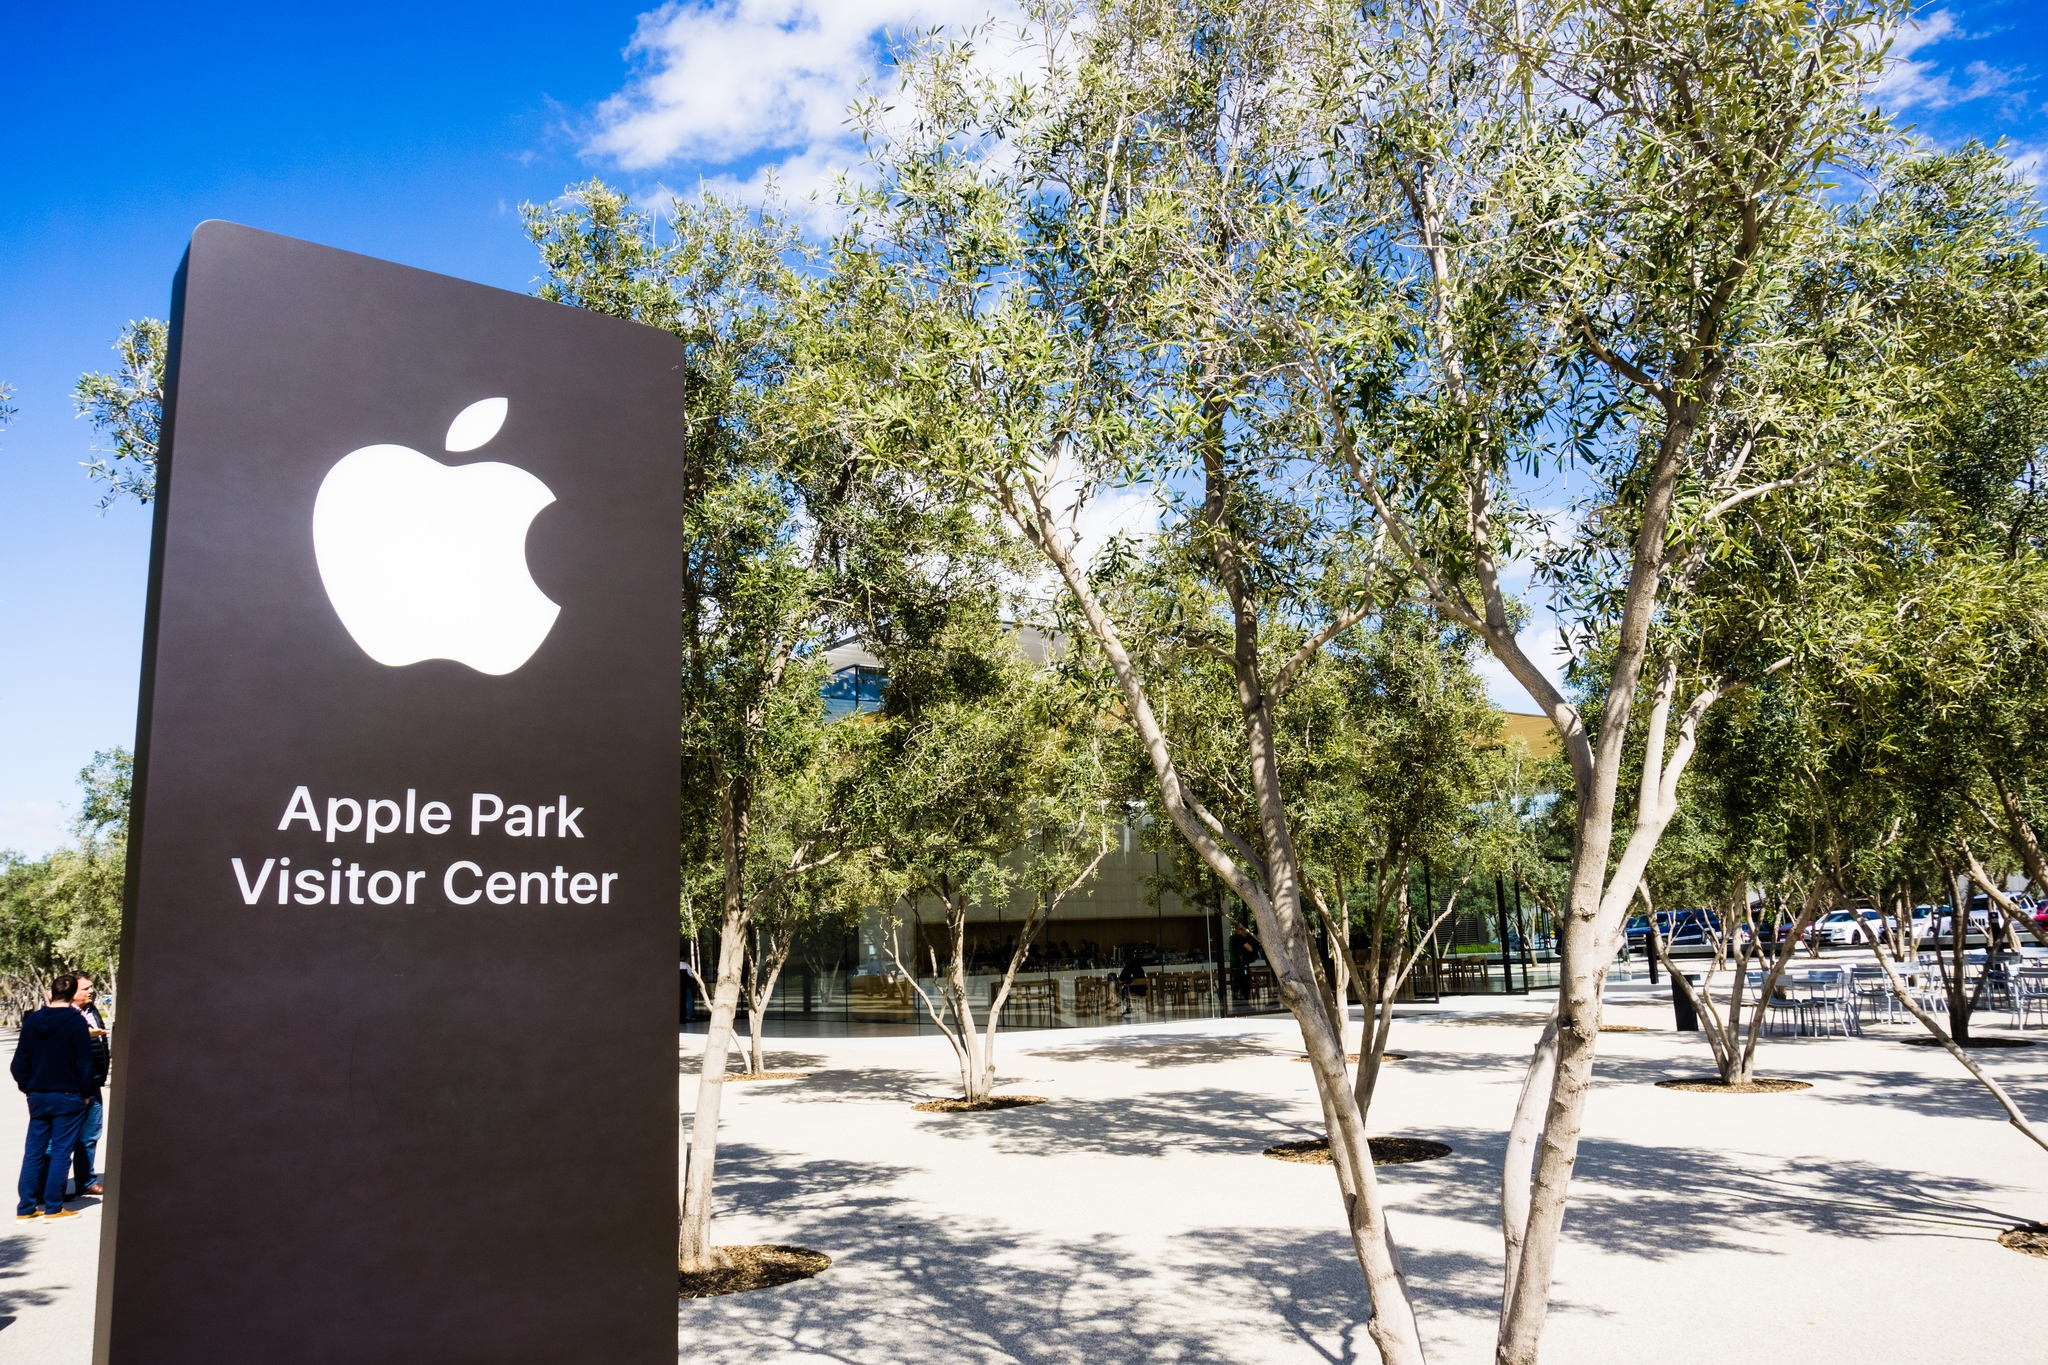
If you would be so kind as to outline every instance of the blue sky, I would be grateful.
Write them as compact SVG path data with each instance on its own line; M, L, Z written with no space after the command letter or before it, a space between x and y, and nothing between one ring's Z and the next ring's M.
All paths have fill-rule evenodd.
M72 413L68 390L82 371L112 367L111 340L129 318L166 314L170 278L194 224L222 217L510 289L529 289L537 270L515 209L595 174L647 196L709 180L741 188L780 163L784 188L801 195L854 157L842 123L845 104L876 69L882 29L980 18L990 0L730 0L720 5L498 4L355 5L343 9L184 5L23 6L11 13L0 73L0 126L7 130L13 199L0 224L0 381L15 385L19 419L0 435L0 847L40 854L60 840L76 797L75 774L95 750L132 741L149 530L147 513L129 504L102 514L82 469L93 435ZM2005 136L2030 177L2048 170L2048 14L2033 4L1931 6L1894 50L1901 59L1880 95L1939 143ZM1532 709L1518 687L1496 676L1496 699L1513 709Z

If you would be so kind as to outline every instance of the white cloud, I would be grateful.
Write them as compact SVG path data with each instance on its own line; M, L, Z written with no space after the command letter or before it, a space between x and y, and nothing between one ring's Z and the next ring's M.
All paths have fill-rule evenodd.
M980 23L993 9L988 0L676 0L641 17L627 54L641 67L624 90L602 103L588 149L630 170L655 168L684 158L716 168L779 152L793 159L819 159L826 148L839 148L849 161L858 145L847 122L847 107L868 89L888 93L884 65L889 45L915 30L941 25L955 31Z
M1071 538L1082 564L1092 564L1114 538L1123 537L1143 546L1156 538L1164 511L1160 488L1153 486L1107 487L1084 478L1064 461L1053 485L1052 504L1058 521ZM1046 563L1011 588L1041 611L1067 591L1056 570Z
M2027 186L2039 188L2048 180L2048 143L2014 145L2007 148L2007 162L2010 173Z
M1161 517L1162 507L1157 491L1149 486L1101 489L1071 517L1070 530L1083 557L1091 562L1114 537L1123 536L1141 543L1149 542L1156 535Z
M1907 58L1921 48L1960 34L1953 11L1936 10L1910 22L1893 33L1889 54L1894 60Z
M1916 60L1914 54L1947 40L1977 36L1962 32L1952 11L1939 9L1893 31L1884 72L1869 90L1872 98L1884 108L1895 113L1913 109L1936 111L2010 90L2018 73L1980 61L1969 62L1963 69L1964 83L1959 84L1950 73L1939 70L1935 60Z
M835 195L839 176L848 170L853 149L836 145L810 147L783 160L758 166L750 175L719 174L703 176L686 198L708 193L728 201L758 205L766 199L768 183L773 179L777 199L783 209L824 235L835 231L843 224L843 211ZM658 196L646 196L647 206L665 212L674 193L663 186Z
M63 803L55 801L0 800L0 847L35 857L48 853L63 842L68 832L69 815Z

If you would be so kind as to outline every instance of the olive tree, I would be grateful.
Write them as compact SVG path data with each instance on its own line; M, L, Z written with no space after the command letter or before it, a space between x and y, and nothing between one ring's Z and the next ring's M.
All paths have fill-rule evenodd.
M822 716L818 669L825 648L950 574L984 576L986 535L969 512L859 455L831 432L819 432L787 381L820 355L861 354L857 309L834 283L811 274L799 234L777 214L711 199L674 202L663 238L615 191L595 182L572 189L557 206L525 206L525 222L548 270L537 291L542 297L671 330L684 342L684 403L675 440L685 477L680 746L686 859L717 867L719 957L684 1180L679 1260L686 1269L715 1268L727 1260L709 1241L719 1108L753 918L793 878L846 856L845 821L826 801L807 804L814 821L783 820L772 858L755 846L760 801L775 785L814 780L831 740Z
M877 164L837 255L841 270L874 278L890 305L894 384L877 394L843 393L843 408L875 455L957 484L1008 518L1048 568L1074 640L1098 658L1144 761L1154 806L1250 915L1284 1003L1298 1022L1327 1121L1338 1193L1372 1305L1367 1331L1384 1361L1420 1361L1421 1337L1372 1166L1363 1117L1345 1062L1343 1009L1317 974L1315 924L1276 715L1322 651L1389 600L1386 547L1358 505L1315 465L1329 434L1306 396L1307 376L1372 318L1330 289L1329 215L1304 186L1322 128L1299 56L1320 44L1315 14L1272 5L1226 3L1102 6L1078 29L1057 9L1036 13L1031 74L1003 80L979 66L975 40L927 43L906 56L901 100L865 111ZM1161 535L1183 550L1215 591L1178 623L1179 640L1219 662L1233 704L1227 733L1248 799L1229 813L1210 808L1182 768L1184 750L1160 716L1174 665L1134 643L1151 633L1099 586L1096 546L1078 543L1074 512L1090 499L1133 484L1156 491L1166 507Z
M1784 665L1752 647L1705 658L1674 649L1664 627L1742 508L1820 476L1872 429L1843 386L1793 428L1767 420L1765 390L1743 387L1754 357L1782 344L1789 292L1828 236L1827 169L1864 153L1883 128L1859 98L1880 57L1865 39L1897 6L1700 1L1644 6L1600 1L1558 9L1404 6L1387 27L1368 26L1351 88L1344 179L1366 220L1385 226L1365 264L1400 285L1410 342L1405 413L1377 401L1376 356L1328 376L1327 401L1341 419L1334 452L1375 507L1428 604L1479 637L1552 720L1572 770L1575 806L1558 1009L1537 1044L1512 1122L1501 1193L1507 1260L1496 1357L1506 1365L1536 1359L1593 1068L1605 976L1650 858L1672 816L1702 718L1719 699ZM1540 668L1516 635L1502 568L1532 554L1579 641L1600 643L1599 712L1587 715ZM1557 453L1589 489L1547 551L1515 477L1535 412L1566 422L1571 440ZM1632 739L1643 751L1632 821L1618 828L1618 787Z
M943 628L884 633L872 642L890 677L881 711L858 729L861 755L842 802L863 814L863 840L874 847L894 909L883 945L955 1052L965 1101L986 1102L995 1082L995 1044L1005 1004L1040 931L1062 903L1089 880L1112 846L1112 829L1122 812L1111 802L1102 760L1102 716L1059 673L1032 665L1020 653L1013 630L995 618L992 601L961 598L948 603ZM977 1025L971 969L970 916L976 906L1005 911L1006 959L986 987L985 1024Z
M95 458L84 465L90 477L108 486L98 505L103 509L128 496L145 505L154 499L163 409L164 379L168 353L168 326L160 319L144 318L128 322L113 346L122 363L113 373L93 372L82 375L74 387L73 398L78 415L89 419L96 433L112 439L110 447L94 447Z

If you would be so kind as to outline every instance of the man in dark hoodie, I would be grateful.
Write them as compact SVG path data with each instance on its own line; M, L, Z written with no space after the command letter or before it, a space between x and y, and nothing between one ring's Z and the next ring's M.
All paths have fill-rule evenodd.
M90 1025L71 1003L79 987L75 973L63 973L52 982L49 1005L24 1017L10 1071L28 1100L30 1121L18 1191L17 1222L78 1217L63 1207L69 1158L96 1091Z

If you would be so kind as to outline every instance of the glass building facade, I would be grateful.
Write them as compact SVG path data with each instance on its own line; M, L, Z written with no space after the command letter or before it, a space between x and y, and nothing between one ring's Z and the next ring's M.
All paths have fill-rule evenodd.
M1088 885L1068 898L1038 931L1004 1009L1003 1027L1068 1027L1266 1011L1279 1008L1272 982L1252 939L1215 910L1190 907L1169 891L1153 897L1147 882L1163 871L1163 856L1136 846L1135 832L1127 827ZM939 982L930 974L933 948L943 964L951 955L939 902L929 899L918 907L917 923L905 912L892 917L870 908L855 927L826 926L797 941L765 1012L770 1034L860 1032L859 1025L885 1026L887 1033L936 1029L918 987L936 1002ZM985 1022L989 1003L1016 948L1022 915L1005 907L970 906L965 935L969 1002L979 1023ZM716 943L710 935L696 949L698 962L716 962ZM899 966L920 965L914 984Z
M1127 826L1088 884L1068 897L1037 934L1004 1007L1003 1028L1057 1028L1206 1018L1281 1010L1275 984L1242 910L1190 905L1170 890L1154 893L1167 859L1143 847L1137 831ZM855 926L823 926L797 941L764 1011L765 1034L782 1037L938 1031L926 1002L940 997L932 969L933 948L942 964L951 957L940 905L929 899L914 917L870 908ZM1467 883L1466 897L1403 994L1417 1000L1452 994L1520 992L1557 984L1554 954L1508 887ZM1023 927L1018 907L970 906L965 937L969 1004L982 1025ZM880 708L886 678L875 659L850 641L826 654L834 669L823 689L828 714L838 718ZM1408 890L1417 911L1439 900L1445 879L1418 868ZM683 947L685 956L707 968L719 958L715 934ZM704 1025L704 1005L685 979L685 1029ZM1025 640L1026 652L1043 655L1043 641Z

